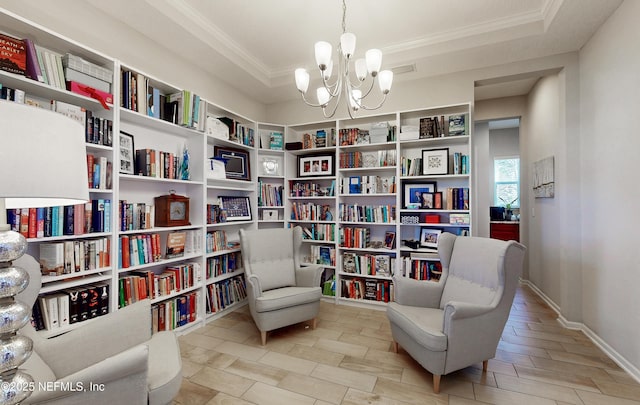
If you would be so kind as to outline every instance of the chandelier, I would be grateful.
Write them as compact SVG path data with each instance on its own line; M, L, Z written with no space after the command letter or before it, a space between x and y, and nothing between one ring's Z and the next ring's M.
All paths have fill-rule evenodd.
M346 0L343 0L342 33L338 50L338 64L339 72L334 82L330 83L333 68L332 51L332 44L321 40L315 44L315 56L323 85L317 89L317 96L318 104L309 102L305 96L309 85L309 73L303 68L295 69L295 77L296 85L302 96L303 101L308 105L315 107L321 107L325 118L333 118L342 96L345 100L349 115L352 119L359 109L368 110L374 110L381 107L390 91L393 79L393 72L389 70L380 71L382 56L382 52L378 49L369 49L363 58L355 60L355 80L351 77L350 62L354 54L356 45L356 36L352 33L346 32ZM363 101L371 92L377 80L383 99L375 106L366 106ZM369 74L371 75L370 85L364 84Z

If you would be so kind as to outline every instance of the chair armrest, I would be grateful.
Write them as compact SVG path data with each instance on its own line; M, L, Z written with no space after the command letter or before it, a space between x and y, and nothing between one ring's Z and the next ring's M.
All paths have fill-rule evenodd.
M393 280L395 292L395 302L401 305L413 306L431 308L438 308L440 304L444 283L440 282L437 283L411 279L412 278L394 276Z
M461 321L466 320L470 320L477 317L479 320L473 323L475 324L486 315L490 314L495 308L495 306L489 305L481 305L455 301L450 301L445 304L443 322L443 331L448 335L456 323L460 325L457 327L463 327ZM473 333L473 329L467 332ZM488 326L491 323L487 323Z
M295 270L296 285L299 287L319 287L320 285L321 275L324 268L320 265L305 265L307 266L296 267Z
M62 378L145 342L151 338L151 301L147 299L103 316L57 337L40 341L36 349L58 378Z
M255 296L252 298L257 298L261 296L263 292L262 289L259 277L253 274L248 276L245 272L246 279L249 284L250 284L251 288L248 288L248 292L251 294L252 292Z
M64 398L70 396L84 395L85 391L91 391L91 387L100 390L104 389L104 397L116 398L119 403L140 403L140 395L143 399L147 397L148 345L137 345L130 349L92 365L77 372L57 380L57 384L48 384L46 390L37 390L27 399L28 403L35 403L56 400L64 401ZM138 387L132 391L137 398L124 398L122 392L113 392L114 381L126 382L128 387ZM36 384L46 382L36 380Z

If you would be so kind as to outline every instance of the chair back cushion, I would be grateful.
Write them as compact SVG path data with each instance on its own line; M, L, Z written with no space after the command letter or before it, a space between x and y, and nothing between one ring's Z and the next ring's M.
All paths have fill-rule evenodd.
M476 237L456 237L449 265L448 274L441 299L440 308L444 308L445 304L450 301L458 301L484 305L497 305L502 295L505 283L504 270L504 262L505 254L508 243L503 241L493 239Z
M247 231L241 230L240 235L245 271L248 275L255 275L259 278L261 287L264 291L283 287L296 286L294 256L293 229L268 229Z

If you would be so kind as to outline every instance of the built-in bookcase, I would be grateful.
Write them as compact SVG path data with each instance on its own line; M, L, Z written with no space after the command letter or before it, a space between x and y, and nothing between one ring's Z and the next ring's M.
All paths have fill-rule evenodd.
M258 123L258 134L259 142L257 150L257 169L258 179L257 183L258 219L258 229L270 229L283 228L285 224L285 175L286 171L285 164L285 152L284 148L285 126L266 123Z

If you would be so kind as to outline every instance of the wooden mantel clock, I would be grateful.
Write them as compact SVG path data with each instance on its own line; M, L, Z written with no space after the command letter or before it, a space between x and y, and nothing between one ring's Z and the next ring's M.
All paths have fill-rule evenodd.
M156 197L154 198L155 210L155 226L166 227L183 226L190 225L189 218L189 207L190 199L187 197L175 194L175 190L171 190L170 194Z

